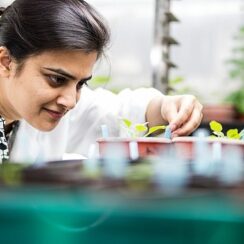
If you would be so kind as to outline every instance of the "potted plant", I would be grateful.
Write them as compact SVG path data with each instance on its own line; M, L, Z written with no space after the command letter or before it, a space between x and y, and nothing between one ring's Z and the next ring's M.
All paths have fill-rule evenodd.
M171 138L170 129L164 125L155 126L148 129L147 123L141 124L134 124L127 119L122 119L122 125L127 131L127 137L122 138L120 137L106 137L98 139L99 149L101 158L109 156L131 158L136 158L135 155L138 157L159 156L167 155L171 157L177 157L186 160L192 160L196 155L194 154L196 149L197 143L200 141L204 142L209 148L216 142L220 143L223 148L229 145L233 145L240 148L244 153L244 129L240 131L235 128L227 130L226 135L224 133L222 124L216 121L212 121L208 124L213 134L209 137L206 133L201 135L190 136ZM159 131L164 132L164 137L157 138L148 136L153 134ZM136 149L136 153L132 151ZM144 135L141 134L143 131Z
M124 118L121 121L121 125L122 129L126 131L126 137L111 137L107 136L108 133L104 133L106 135L99 139L97 141L99 145L99 151L102 158L108 154L112 154L116 151L120 151L116 154L124 154L121 156L129 157L133 158L132 154L138 154L139 157L143 157L151 155L156 155L166 150L171 143L171 139L166 137L162 138L148 137L157 132L164 132L167 126L163 125L156 126L149 128L147 126L148 123L141 124L139 123L133 123L129 120ZM138 152L132 152L133 150ZM136 143L136 145L132 143Z

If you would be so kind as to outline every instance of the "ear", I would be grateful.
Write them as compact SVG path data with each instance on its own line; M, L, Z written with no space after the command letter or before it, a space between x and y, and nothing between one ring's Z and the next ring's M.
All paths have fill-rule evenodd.
M5 78L9 77L11 68L11 61L12 63L11 57L7 48L3 46L0 46L0 76L3 77L7 77Z

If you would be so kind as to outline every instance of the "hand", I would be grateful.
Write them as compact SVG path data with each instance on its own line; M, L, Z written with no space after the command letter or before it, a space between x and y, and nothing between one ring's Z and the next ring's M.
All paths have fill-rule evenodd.
M147 110L146 117L150 127L161 124L169 124L172 132L172 137L187 135L191 134L200 124L203 116L202 113L202 109L203 107L195 97L191 95L182 95L168 96L164 95L166 96L159 97L152 100L149 105Z
M161 107L161 112L162 118L168 122L172 132L173 137L185 135L188 135L198 128L201 122L203 116L202 113L202 109L203 107L194 96L190 95L179 95L175 96L164 96Z

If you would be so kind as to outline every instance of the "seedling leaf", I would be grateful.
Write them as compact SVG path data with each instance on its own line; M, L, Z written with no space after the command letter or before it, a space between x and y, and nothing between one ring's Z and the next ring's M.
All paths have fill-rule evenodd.
M167 127L164 125L159 125L161 126L157 126L151 127L145 136L146 137L155 132L159 130L163 130Z
M123 122L127 128L130 128L132 124L132 122L130 120L126 119L122 119Z
M222 126L219 122L215 121L211 121L210 124L211 131L212 130L216 132L221 132L223 128L222 127Z
M227 132L227 137L230 139L240 139L241 136L240 135L238 132L238 129L229 129Z
M147 131L148 128L147 127L145 124L136 124L135 127L136 131L139 132L143 132Z

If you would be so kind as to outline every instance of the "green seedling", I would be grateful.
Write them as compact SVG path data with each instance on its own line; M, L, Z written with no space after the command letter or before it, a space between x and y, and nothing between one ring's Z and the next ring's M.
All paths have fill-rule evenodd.
M238 132L238 129L230 129L226 132L226 136L222 131L223 129L222 124L216 121L211 121L209 124L212 131L213 135L210 136L213 137L223 138L234 139L242 139L244 135L244 130L243 130L240 132Z
M161 131L165 130L166 126L164 125L155 126L150 128L147 127L148 122L140 124L134 124L129 120L124 118L123 120L122 118L123 126L124 126L126 130L128 135L132 138L136 138L141 136L144 132L144 136L142 137L147 137L152 134L161 130Z

